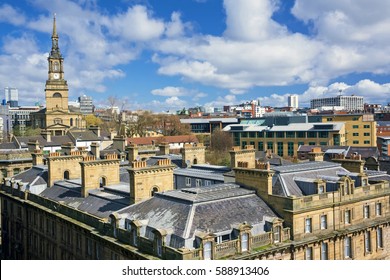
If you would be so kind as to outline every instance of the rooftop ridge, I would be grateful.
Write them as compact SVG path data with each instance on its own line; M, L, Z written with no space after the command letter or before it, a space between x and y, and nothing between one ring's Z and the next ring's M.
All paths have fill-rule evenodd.
M306 171L322 169L326 169L338 167L341 167L341 164L333 162L329 162L323 161L321 162L307 162L284 166L276 166L271 168L272 170L277 171L280 173L284 173L284 174L288 173L292 173L300 171Z

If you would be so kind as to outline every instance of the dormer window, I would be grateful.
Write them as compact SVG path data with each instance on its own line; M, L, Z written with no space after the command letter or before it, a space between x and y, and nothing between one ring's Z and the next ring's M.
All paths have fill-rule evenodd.
M349 193L349 186L348 182L345 182L344 185L345 194L348 195Z
M206 260L211 260L212 258L212 242L210 241L206 242L205 241L203 248L203 259Z
M159 237L157 237L156 240L156 252L159 257L163 256L162 255L162 239Z
M280 226L276 226L274 229L274 234L273 232L274 236L273 236L274 238L274 242L277 243L281 242L281 228Z
M243 233L241 236L241 248L242 252L248 251L249 247L249 234L247 233Z

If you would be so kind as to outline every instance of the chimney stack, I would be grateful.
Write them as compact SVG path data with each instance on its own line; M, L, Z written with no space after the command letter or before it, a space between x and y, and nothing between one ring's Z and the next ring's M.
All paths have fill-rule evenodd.
M90 148L91 146L91 152L95 157L96 159L100 159L100 148L99 143L95 142L92 142Z

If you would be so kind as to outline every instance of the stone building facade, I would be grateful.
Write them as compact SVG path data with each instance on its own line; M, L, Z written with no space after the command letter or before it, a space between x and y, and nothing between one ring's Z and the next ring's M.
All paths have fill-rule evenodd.
M244 160L252 160L253 147L249 146L243 149L235 147L231 152L231 156L240 160L232 161L235 183L225 183L194 188L171 189L172 165L168 160L161 160L150 166L142 162L133 162L131 167L120 166L117 158L93 159L91 154L80 157L81 162L67 165L65 161L74 162L72 156L79 156L77 150L71 150L68 155L51 154L44 162L61 162L64 167L59 173L63 176L48 183L50 172L58 169L58 165L43 165L41 160L30 170L2 183L0 189L2 225L3 259L168 259L185 260L218 259L345 260L390 259L390 195L389 176L383 172L363 170L364 161L357 155L350 159L339 158L332 162L320 161L321 151L314 150L311 162L287 166L272 167L255 159L254 164ZM96 184L88 189L86 179L70 177L76 172L70 166L81 170L86 163L95 170L87 176L94 175ZM98 178L109 172L115 177L103 183ZM159 182L161 172L166 173L167 182ZM160 185L167 188L153 192L153 185ZM134 191L142 185L145 192ZM112 171L106 170L108 163Z

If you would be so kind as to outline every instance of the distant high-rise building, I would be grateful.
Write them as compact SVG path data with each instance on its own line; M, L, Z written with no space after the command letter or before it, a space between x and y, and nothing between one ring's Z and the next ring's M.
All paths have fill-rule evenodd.
M12 124L10 115L9 110L9 104L7 104L5 99L3 99L3 100L0 107L0 121L2 124L1 130L0 137L2 141L6 140L9 135L12 131Z
M18 105L18 89L16 88L5 87L4 91L5 93L5 97L6 103L9 103L10 107L17 107Z
M92 114L93 112L93 104L92 97L86 96L87 95L83 95L79 97L78 100L80 104L80 112L84 115Z
M320 108L320 107L329 106L340 106L344 107L345 110L352 111L363 111L364 109L364 104L363 97L361 96L346 96L340 95L335 97L319 98L313 99L310 101L311 105L311 109Z
M293 95L289 95L288 98L288 107L291 107L297 109L298 107L298 95L294 94Z

